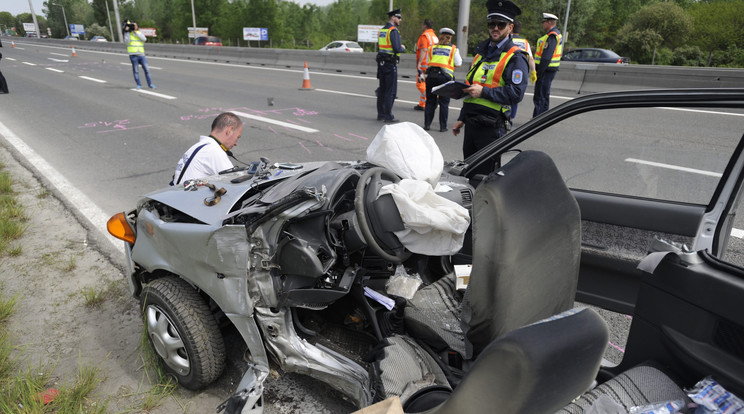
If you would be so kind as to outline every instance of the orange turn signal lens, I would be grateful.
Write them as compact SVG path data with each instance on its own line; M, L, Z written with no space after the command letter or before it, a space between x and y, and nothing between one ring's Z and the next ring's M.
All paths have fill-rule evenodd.
M130 244L134 244L136 238L133 230L124 213L123 212L115 215L110 218L107 223L107 231L113 236Z

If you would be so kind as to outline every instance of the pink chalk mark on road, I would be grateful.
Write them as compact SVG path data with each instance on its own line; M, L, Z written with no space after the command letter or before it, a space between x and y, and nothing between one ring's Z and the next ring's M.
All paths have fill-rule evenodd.
M337 134L335 134L333 135L341 139L348 141L353 141L350 139Z
M316 142L319 146L324 148L328 151L334 151L333 149L325 146L318 140L316 140Z
M272 127L270 126L268 127L273 133L278 135L278 132Z
M306 151L310 154L312 154L312 153L302 142L298 142L299 145Z
M348 134L350 135L361 139L368 140L370 139L367 137L361 136L351 133Z
M150 127L153 125L142 125L144 126L128 127L122 127L116 126L117 129L98 131L96 132L98 133L103 133L114 132L130 130L142 128Z

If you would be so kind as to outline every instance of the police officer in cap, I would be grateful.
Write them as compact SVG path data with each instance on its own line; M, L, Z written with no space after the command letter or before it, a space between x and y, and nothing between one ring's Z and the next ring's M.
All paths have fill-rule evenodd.
M488 12L487 19L490 38L475 47L473 62L465 81L472 86L463 90L470 96L465 98L460 115L453 129L453 134L457 136L464 125L463 157L467 158L506 133L511 105L519 103L524 97L529 72L527 54L511 41L511 34L514 18L521 13L521 9L509 0L488 0L487 5ZM489 174L495 168L495 161L490 161L477 167L474 172L480 174Z
M379 87L377 93L377 120L385 121L387 123L397 122L392 113L392 109L397 90L397 66L399 59L399 54L405 52L405 47L401 42L400 34L397 28L400 24L402 19L400 9L396 9L388 13L389 19L388 23L379 31L378 39L379 51L376 58L377 64L377 77L379 80Z
M549 109L549 101L551 86L553 80L558 72L563 48L563 40L562 35L556 26L557 16L550 13L543 13L542 27L546 34L538 39L534 58L536 66L537 78L535 85L533 100L534 104L533 117L537 116Z

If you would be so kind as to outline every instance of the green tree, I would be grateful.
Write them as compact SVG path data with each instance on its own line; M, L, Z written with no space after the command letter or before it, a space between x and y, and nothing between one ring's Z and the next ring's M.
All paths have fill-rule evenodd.
M731 1L716 1L695 3L688 11L695 21L691 42L707 53L706 65L711 67L714 51L727 51L731 48L736 49L744 49L744 0L735 0Z
M635 62L653 64L658 47L665 47L669 49L674 49L684 44L689 36L693 21L692 17L677 4L670 2L663 2L645 6L629 17L628 21L621 29L615 48L622 54L628 55Z

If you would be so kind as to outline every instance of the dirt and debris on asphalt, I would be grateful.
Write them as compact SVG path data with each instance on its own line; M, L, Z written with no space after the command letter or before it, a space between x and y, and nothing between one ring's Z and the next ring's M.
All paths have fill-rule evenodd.
M0 144L0 164L12 177L15 196L24 209L28 226L22 238L14 242L12 246L21 246L21 253L13 256L6 254L0 257L0 289L5 299L20 294L15 313L10 320L9 327L14 342L25 359L33 365L41 364L53 370L51 387L74 381L80 366L97 367L103 380L91 396L101 402L108 401L109 413L211 413L233 391L245 367L243 356L245 347L237 332L225 331L228 360L226 371L213 385L197 393L179 387L156 408L146 411L142 408L151 387L150 376L146 375L139 348L142 334L141 314L137 301L130 296L122 271L108 255L112 253L94 241L103 239L91 234L56 196L53 189L45 188L40 180ZM318 381L302 375L282 373L277 366L272 366L272 374L265 384L264 413L331 413L350 412L355 409L342 395ZM86 292L100 292L104 300L96 307L86 306Z

